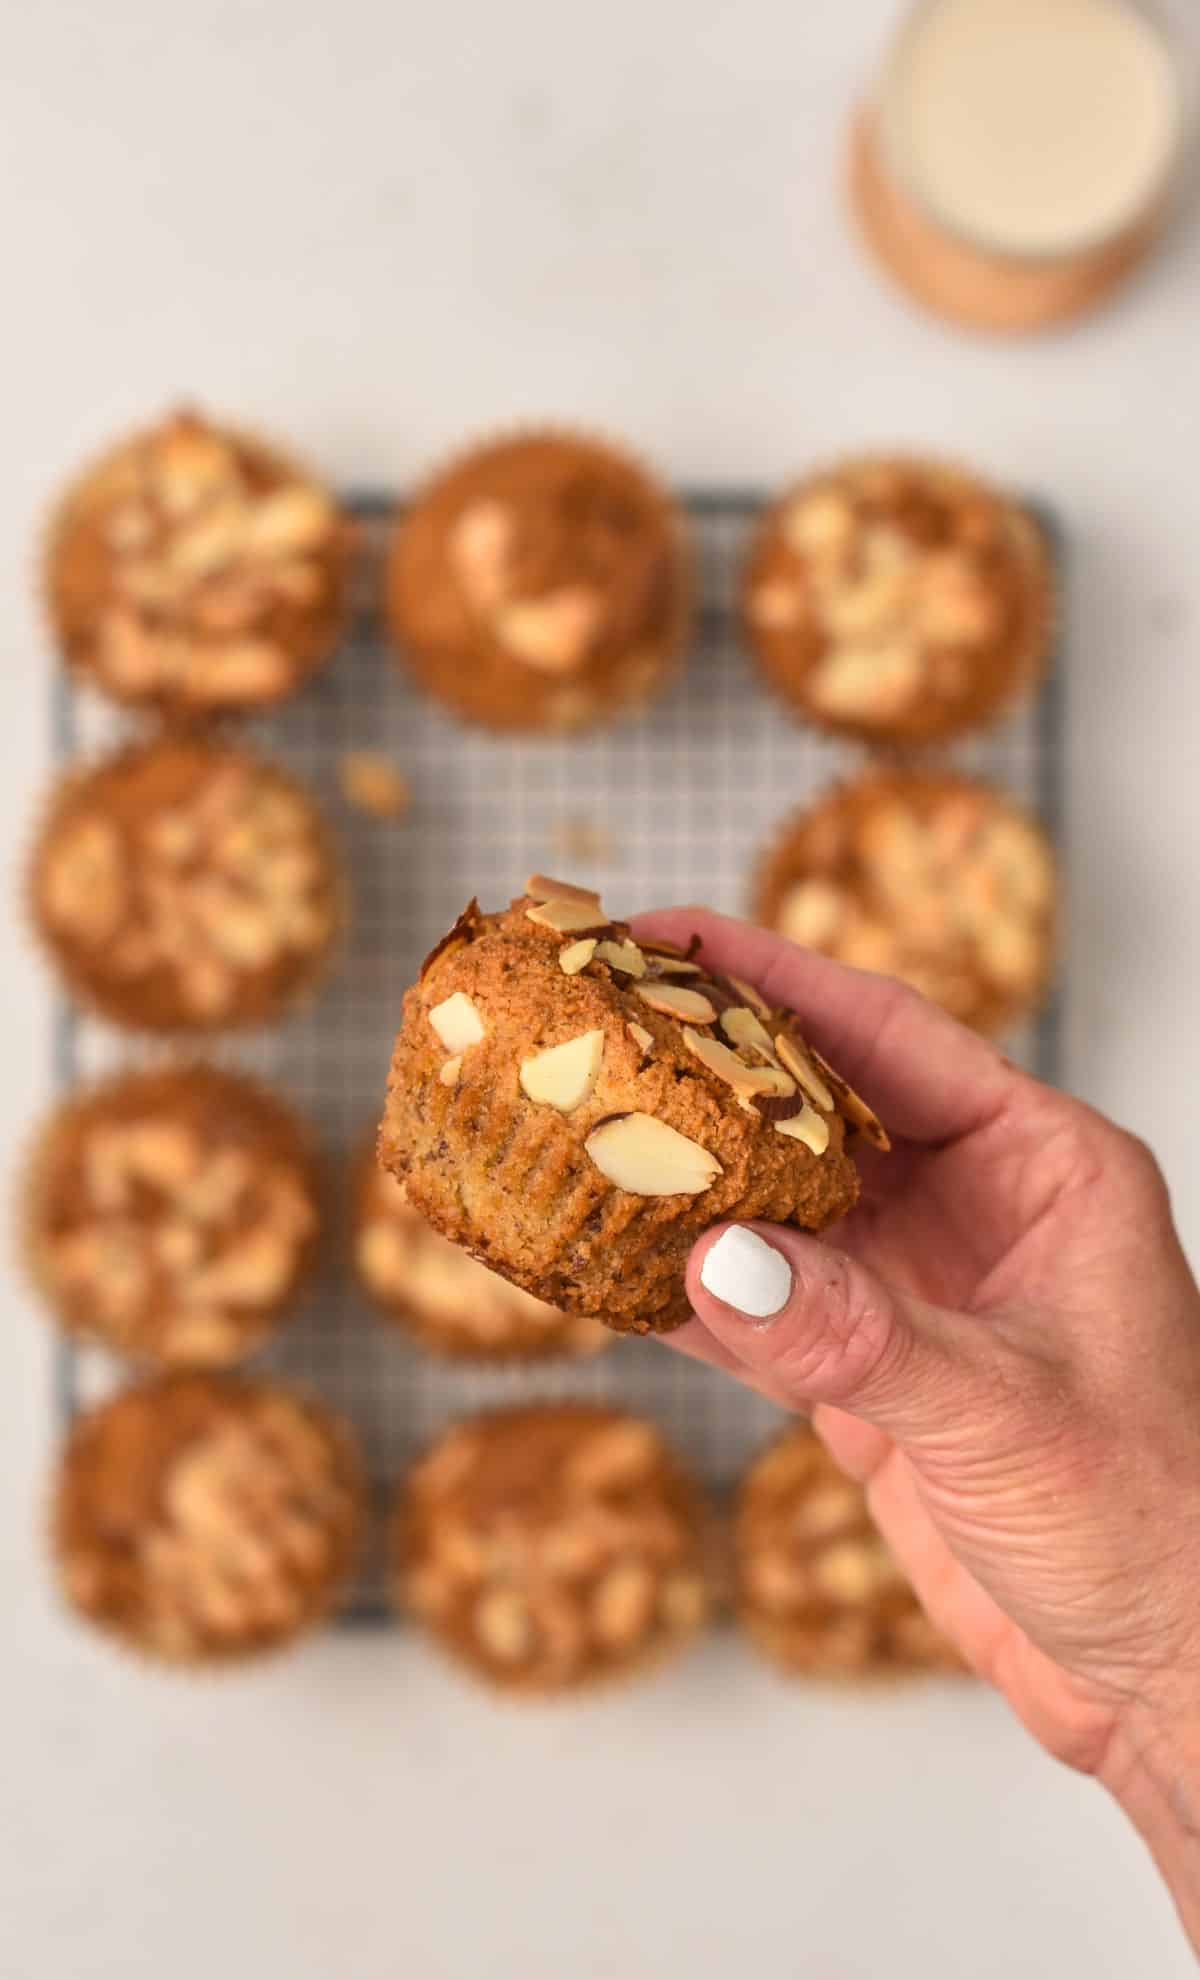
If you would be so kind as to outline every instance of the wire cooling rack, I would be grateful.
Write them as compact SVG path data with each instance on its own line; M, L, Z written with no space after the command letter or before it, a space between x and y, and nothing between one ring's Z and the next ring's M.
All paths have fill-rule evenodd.
M300 1308L258 1364L316 1390L356 1425L380 1504L419 1448L452 1418L523 1397L584 1396L616 1400L653 1417L711 1486L726 1488L779 1416L775 1407L655 1342L623 1337L593 1361L490 1369L437 1360L371 1312L348 1270L346 1216L350 1168L378 1120L402 995L427 951L473 893L488 907L506 902L532 870L558 871L598 886L611 913L699 898L724 911L744 911L752 861L783 815L861 759L862 754L795 724L763 690L736 633L738 568L761 498L752 492L701 489L684 494L699 568L700 609L687 669L668 695L637 720L573 740L511 739L464 727L418 693L387 651L375 614L381 542L395 501L385 494L358 494L346 503L364 531L362 608L339 656L294 704L246 726L247 739L300 774L322 799L340 841L350 877L351 925L337 972L313 1006L269 1031L218 1043L210 1056L270 1080L314 1121L329 1163L329 1227L320 1274ZM1057 839L1062 815L1063 725L1061 665L1052 666L1039 696L1002 727L952 753L959 766L990 777L1032 807ZM61 1003L55 1027L58 1089L153 1054ZM339 796L338 759L356 749L385 752L410 783L412 806L402 823L381 822L351 810ZM89 697L60 682L55 699L55 752L60 761L113 740L120 724ZM121 1372L101 1351L62 1346L56 1368L62 1420L121 1380ZM1009 1049L1052 1082L1060 1071L1060 992ZM357 1621L385 1615L378 1559L370 1561L344 1613ZM1037 515L1057 546L1052 518Z

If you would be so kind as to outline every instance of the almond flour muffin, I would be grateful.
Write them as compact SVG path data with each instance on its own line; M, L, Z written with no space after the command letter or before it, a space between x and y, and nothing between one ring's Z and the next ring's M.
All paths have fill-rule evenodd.
M1038 678L1046 658L1051 618L1051 573L1045 539L1018 504L956 468L906 459L854 461L828 470L791 489L768 513L754 540L743 581L743 610L749 641L764 675L775 690L812 723L868 742L912 745L950 738L989 721Z
M54 797L35 846L29 885L33 920L71 992L119 1026L156 1031L218 1029L270 1021L320 976L339 923L339 879L324 824L312 799L288 774L247 754L177 737L132 747L66 779Z
M427 1347L440 1354L483 1360L528 1360L593 1354L611 1341L611 1336L596 1322L576 1314L562 1314L486 1268L465 1251L440 1236L408 1202L405 1186L378 1165L373 1146L358 1172L354 1210L354 1262L362 1287L381 1313L405 1327Z
M60 502L49 531L44 580L51 621L66 658L79 677L120 702L179 718L257 709L287 697L331 654L343 627L348 601L351 537L329 493L271 447L184 411L125 441L88 469Z
M820 1230L853 1205L859 1186L846 1138L858 1129L887 1146L876 1117L801 1039L791 1013L769 1008L749 984L705 974L698 962L662 943L634 944L627 925L609 921L595 893L533 875L525 895L500 914L482 915L474 901L432 955L405 1000L379 1145L382 1164L406 1182L409 1198L438 1230L519 1285L562 1310L594 1314L619 1331L668 1331L689 1317L683 1272L691 1245L702 1230L721 1217L761 1217Z
M30 1173L25 1225L26 1251L34 1277L64 1329L128 1355L169 1366L223 1366L255 1351L276 1325L313 1260L319 1225L316 1165L309 1133L290 1107L256 1083L233 1073L193 1064L120 1075L59 1107L40 1138Z
M79 1614L133 1649L170 1664L213 1665L283 1645L324 1618L336 1603L357 1555L364 1524L365 1493L361 1464L347 1430L319 1404L274 1387L210 1375L186 1373L130 1389L80 1417L71 1431L59 1468L53 1503L53 1545L62 1591Z
M863 1489L840 1470L807 1424L787 1430L761 1453L740 1484L735 1511L734 1542L737 1614L748 1635L774 1663L789 1674L855 1680L929 1672L961 1672L964 1668L955 1650L936 1632L872 1522Z
M666 495L636 463L605 445L568 434L536 433L501 439L464 455L424 489L397 530L387 572L386 613L396 643L423 686L466 718L500 730L574 731L646 702L668 680L687 631L689 582L679 518Z
M617 1411L576 1402L511 1409L470 1420L441 1437L403 1486L392 1533L396 1601L414 1613L441 1647L474 1674L509 1692L553 1694L579 1689L606 1678L625 1677L683 1647L700 1630L709 1609L704 1567L705 1522L698 1496L652 1424Z
M1029 1012L1046 986L1054 947L1056 880L1052 850L1035 821L1003 796L967 778L941 774L877 773L844 785L789 821L760 866L753 905L757 919L798 943L853 965L900 977L964 1022L984 1031L997 1031Z

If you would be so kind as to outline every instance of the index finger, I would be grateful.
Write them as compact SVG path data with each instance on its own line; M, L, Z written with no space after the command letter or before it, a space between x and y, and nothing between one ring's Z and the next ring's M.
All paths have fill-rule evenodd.
M700 907L652 911L633 918L634 937L669 940L685 947L691 937L700 936L702 957L712 969L745 977L770 1001L794 1010L806 1035L879 1114L890 1131L913 1141L938 1142L955 1139L987 1123L1009 1098L1015 1074L998 1049L896 980L853 968L803 948L772 932Z

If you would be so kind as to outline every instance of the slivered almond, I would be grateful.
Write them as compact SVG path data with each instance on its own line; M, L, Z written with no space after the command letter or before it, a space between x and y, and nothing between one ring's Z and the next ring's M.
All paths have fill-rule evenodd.
M476 1006L464 992L456 991L450 997L429 1010L429 1022L440 1040L450 1054L457 1055L481 1041L485 1035L485 1027Z
M846 1119L863 1133L866 1139L883 1152L888 1152L891 1146L890 1139L878 1118L865 1102L814 1048L810 1048L812 1057L820 1073L824 1076L832 1090L840 1110Z
M462 1065L462 1056L458 1055L447 1059L441 1067L438 1075L440 1083L448 1087L457 1084Z
M727 974L724 980L749 1008L762 1019L768 1019L772 1013L770 1007L756 988L738 976Z
M532 1101L551 1106L564 1113L571 1112L590 1096L599 1075L603 1055L604 1035L601 1030L592 1030L534 1055L521 1062L519 1077L521 1088Z
M566 897L552 897L544 903L526 909L526 916L531 922L559 933L599 932L608 926L599 903L594 897L577 899Z
M800 1086L817 1105L828 1111L833 1111L835 1103L833 1095L797 1043L787 1032L779 1032L775 1039L775 1049L780 1061L794 1076Z
M704 975L700 966L685 958L653 955L651 959L652 974L658 977L674 977L684 975Z
M697 1023L707 1024L715 1021L717 1013L709 999L701 993L666 983L654 982L649 984L641 983L635 985L636 992L651 1008L662 1014Z
M777 1080L788 1078L777 1068L747 1066L729 1047L710 1035L698 1033L686 1026L683 1033L685 1043L699 1060L741 1096L778 1092Z
M606 1120L589 1135L584 1146L595 1166L614 1186L630 1194L651 1197L698 1194L709 1188L722 1171L722 1165L710 1152L653 1115L642 1112L633 1112Z
M570 900L586 903L596 908L600 907L600 897L598 893L569 882L560 881L534 872L527 878L525 892L534 902L546 902L552 900Z
M807 1103L802 1111L783 1120L776 1120L772 1124L776 1132L802 1142L817 1157L823 1156L829 1144L830 1134L828 1122Z
M580 973L588 965L597 949L597 938L589 938L577 941L560 950L558 958L560 969L568 976Z
M646 972L646 959L636 943L627 939L622 941L600 940L596 946L596 959L604 961L616 969L636 978L642 977Z
M627 1029L643 1053L648 1054L652 1049L654 1041L652 1033L643 1026L634 1021L628 1021Z
M735 1048L756 1050L773 1063L776 1057L772 1039L754 1012L748 1006L733 1006L720 1014L720 1027Z

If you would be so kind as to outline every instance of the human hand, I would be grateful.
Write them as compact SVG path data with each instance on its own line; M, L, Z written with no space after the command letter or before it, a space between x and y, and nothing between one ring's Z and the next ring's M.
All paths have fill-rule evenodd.
M746 1259L766 1296L735 1274L749 1247L736 1238L707 1271L725 1297L705 1288L706 1262L730 1226L716 1226L693 1250L687 1281L696 1318L666 1340L812 1417L836 1459L866 1485L873 1514L933 1619L1053 1755L1106 1781L1148 1837L1195 1939L1200 1939L1200 1298L1173 1227L1165 1184L1149 1150L1082 1103L1045 1087L907 988L800 950L776 936L698 909L640 916L634 934L683 941L698 932L708 965L740 975L798 1013L803 1031L879 1112L896 1143L890 1156L862 1149L863 1195L857 1208L823 1240L784 1226L752 1225L777 1256Z

